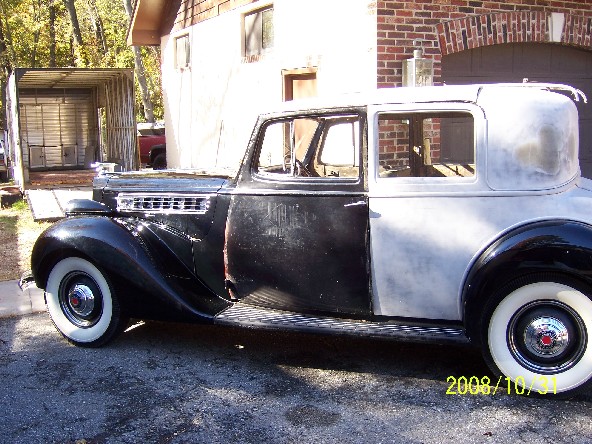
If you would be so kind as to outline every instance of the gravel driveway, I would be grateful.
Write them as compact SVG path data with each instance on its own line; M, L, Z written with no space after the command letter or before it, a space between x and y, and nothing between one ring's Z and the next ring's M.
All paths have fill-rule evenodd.
M449 443L544 443L551 442L588 443L592 441L592 390L568 401L508 394L503 382L495 395L447 395L447 377L492 377L477 351L471 348L423 345L294 334L261 332L220 327L150 322L136 326L107 347L99 349L77 348L62 340L45 314L0 320L0 442L119 443L195 443L200 442L233 443Z

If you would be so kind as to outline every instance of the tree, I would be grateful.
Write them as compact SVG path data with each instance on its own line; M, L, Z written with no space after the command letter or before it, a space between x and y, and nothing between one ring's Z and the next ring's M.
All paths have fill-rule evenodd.
M0 82L5 80L14 67L84 67L135 68L137 84L136 109L142 112L137 119L151 121L163 118L160 75L159 50L154 48L129 48L126 41L128 24L131 13L131 4L109 0L0 0Z
M88 61L85 50L80 26L77 12L75 4L75 0L63 0L64 4L69 15L72 29L72 37L74 42L73 49L73 54L75 63L78 58L83 66L88 66Z
M48 8L49 16L49 40L50 38L49 47L49 67L52 68L56 66L56 34L55 30L56 16L56 10L54 0L49 0Z
M147 122L153 123L155 119L153 109L147 84L145 70L142 58L141 49L136 46L131 46L134 53L134 59L136 75L140 89L142 103L144 111L144 116ZM133 12L131 4L131 0L124 0L124 6L130 23L132 19Z
M71 23L73 36L75 43L79 46L83 46L83 41L81 32L74 0L63 0L65 7L69 14Z

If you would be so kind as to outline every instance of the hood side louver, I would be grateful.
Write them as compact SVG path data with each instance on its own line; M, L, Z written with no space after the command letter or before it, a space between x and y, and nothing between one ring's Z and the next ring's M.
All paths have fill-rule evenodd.
M117 196L117 212L163 213L168 214L172 213L195 214L205 214L208 210L210 202L210 195L170 194L158 194L122 193Z

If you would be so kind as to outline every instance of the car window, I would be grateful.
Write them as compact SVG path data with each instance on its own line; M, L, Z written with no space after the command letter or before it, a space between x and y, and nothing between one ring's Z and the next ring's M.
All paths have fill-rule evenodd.
M470 113L458 112L425 113L406 114L392 113L382 113L378 115L379 145L379 177L471 177L475 175L475 150L473 117Z
M261 175L279 178L285 177L294 178L357 178L359 174L360 144L360 118L356 115L341 115L336 116L296 117L272 121L263 126L259 140L259 153L255 166L255 172Z

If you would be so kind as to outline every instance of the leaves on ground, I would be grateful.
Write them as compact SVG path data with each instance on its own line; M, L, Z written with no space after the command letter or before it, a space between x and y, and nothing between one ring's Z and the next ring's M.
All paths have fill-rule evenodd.
M40 233L48 227L50 223L33 221L32 215L26 201L21 200L10 207L0 209L0 255L1 259L0 274L0 281L19 279L24 272L30 269L30 256L33 245Z

